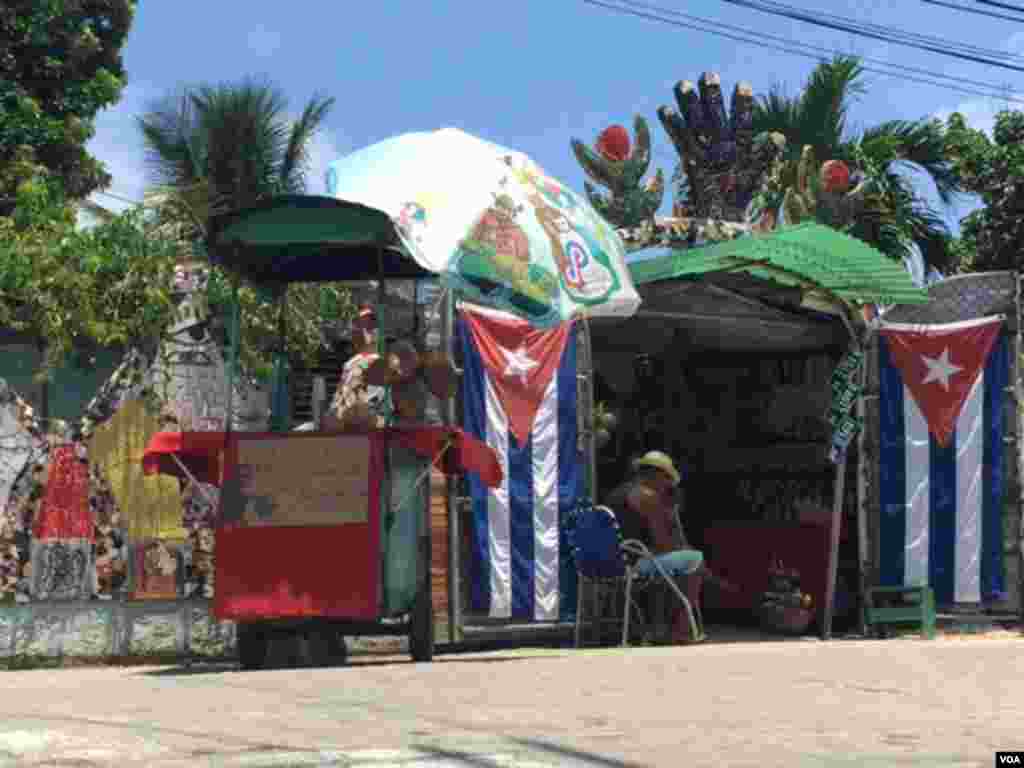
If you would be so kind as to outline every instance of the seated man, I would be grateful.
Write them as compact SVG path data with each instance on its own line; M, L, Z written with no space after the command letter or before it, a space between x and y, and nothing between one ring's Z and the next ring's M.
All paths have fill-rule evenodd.
M705 565L702 552L689 547L676 511L680 501L679 484L681 477L671 458L661 451L650 451L632 463L633 476L611 493L606 502L619 519L624 539L637 539L645 544L655 557L640 562L639 570L644 576L657 577L657 571L652 560L657 560L662 569L675 579L697 614L702 580L711 576ZM672 642L686 642L689 636L689 627L685 612L674 596L663 595L669 598L667 605L652 605L653 612L661 619L658 623L671 625Z

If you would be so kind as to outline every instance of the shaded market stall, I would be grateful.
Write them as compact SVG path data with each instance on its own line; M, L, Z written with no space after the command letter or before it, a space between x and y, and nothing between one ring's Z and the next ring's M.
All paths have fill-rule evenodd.
M863 450L848 450L850 437L858 430L863 390L863 347L870 329L860 308L865 305L920 304L928 301L927 292L915 287L904 268L865 244L818 224L806 224L694 248L665 247L642 252L630 268L644 302L635 317L614 327L597 318L593 322L594 370L612 380L631 369L630 361L640 354L674 360L678 368L662 372L667 392L658 403L643 403L670 426L655 438L668 450L684 458L693 474L735 472L748 462L785 468L804 466L833 474L827 531L827 567L817 578L805 573L821 611L818 624L824 638L830 635L847 478L847 457L852 453L859 468L865 459ZM821 372L831 377L832 391L828 400L801 404L806 418L820 420L815 441L754 445L726 442L718 448L684 444L694 439L686 434L684 404L673 382L681 360L691 379L703 377L702 360L730 358L734 368L753 358L770 361L796 360L817 354L830 358ZM866 581L866 526L862 514L855 519L858 593ZM728 431L738 420L719 400L704 417L712 422L708 431ZM710 558L713 569L729 545L716 538ZM733 528L733 536L756 537L756 531ZM716 390L737 385L715 379L709 383ZM619 391L631 390L633 381L619 380ZM834 415L828 431L823 430L829 407ZM715 514L720 514L724 491L720 491ZM836 368L840 356L854 364Z
M680 159L672 176L672 215L659 216L666 180L661 169L645 180L652 158L650 133L643 115L635 115L632 133L620 124L601 130L592 146L574 139L570 148L589 179L605 189L587 185L589 199L615 224L632 255L631 271L644 301L638 315L616 329L594 321L596 411L606 414L599 463L602 490L615 483L642 449L663 449L682 462L695 545L706 550L711 568L740 583L742 599L720 594L718 598L751 617L778 597L775 575L802 572L805 592L786 595L800 600L787 629L800 632L808 626L807 591L813 592L814 618L823 636L830 636L836 606L856 622L851 597L878 583L877 564L868 557L865 468L877 458L878 432L866 437L864 428L865 384L866 345L880 327L879 307L923 306L929 299L898 261L839 233L855 231L879 184L869 168L852 168L837 158L815 158L813 147L787 147L787 137L777 132L754 133L755 96L749 83L737 83L729 100L719 74L704 71L696 82L681 80L673 90L675 104L658 107L657 117ZM857 581L855 590L837 582L837 572Z

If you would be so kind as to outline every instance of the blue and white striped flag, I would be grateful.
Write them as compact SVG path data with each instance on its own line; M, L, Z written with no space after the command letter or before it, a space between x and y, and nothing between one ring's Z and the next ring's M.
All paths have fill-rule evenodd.
M1004 458L1004 390L1008 383L1008 347L1000 316L962 323L920 326L882 325L880 342L880 580L883 585L931 585L940 604L973 603L1000 598L1003 589L1002 522L1005 487Z
M473 515L472 609L493 618L550 621L570 619L575 609L575 571L571 566L563 525L583 491L583 459L577 448L577 378L575 331L568 323L549 330L535 329L523 320L491 312L461 311L458 326L464 352L462 386L465 431L490 445L497 455L504 475L501 487L488 489L475 476L469 478Z

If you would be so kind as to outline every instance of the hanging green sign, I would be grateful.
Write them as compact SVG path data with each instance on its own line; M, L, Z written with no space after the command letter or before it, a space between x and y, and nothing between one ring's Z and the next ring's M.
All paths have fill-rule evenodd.
M849 353L842 359L833 372L831 383L831 405L829 413L829 420L833 431L830 458L834 463L840 463L851 441L863 425L852 413L857 400L861 393L861 372L864 361L864 354L859 349Z

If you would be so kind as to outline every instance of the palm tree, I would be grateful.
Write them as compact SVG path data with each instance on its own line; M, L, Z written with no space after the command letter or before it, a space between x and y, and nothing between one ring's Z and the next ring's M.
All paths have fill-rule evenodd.
M161 207L167 219L204 231L210 216L225 208L235 209L249 206L275 194L304 192L310 145L334 105L334 99L314 95L294 121L288 119L287 99L277 87L261 81L246 80L236 84L202 85L164 99L138 120L145 144L147 165L156 184L149 199Z
M148 168L153 185L144 198L160 235L175 238L182 246L183 261L203 257L203 244L210 219L219 212L247 207L275 195L305 192L312 140L322 128L336 100L318 95L311 98L294 120L289 117L288 102L281 90L268 82L246 79L241 82L191 87L165 97L138 119ZM333 285L297 285L289 290L287 333L289 349L309 361L324 342L324 315L348 310L347 293ZM243 364L249 371L266 370L269 346L276 337L277 317L273 310L252 290L242 289L241 310L244 319ZM211 272L210 304L224 306L228 290L226 276L215 268Z
M818 185L819 164L825 161L841 161L852 171L850 184L856 191L857 204L843 222L825 221L840 227L894 258L903 258L919 248L926 264L942 269L952 262L950 233L938 211L929 206L914 189L914 180L931 180L942 204L950 205L962 190L955 172L945 154L943 126L937 120L887 121L857 133L850 129L849 118L857 100L867 94L863 67L856 57L840 56L816 66L799 95L790 98L778 86L756 104L754 114L754 134L775 130L788 138L784 160L774 179L775 196L768 205L779 206L783 194L794 195L799 188ZM809 146L813 161L800 164Z

